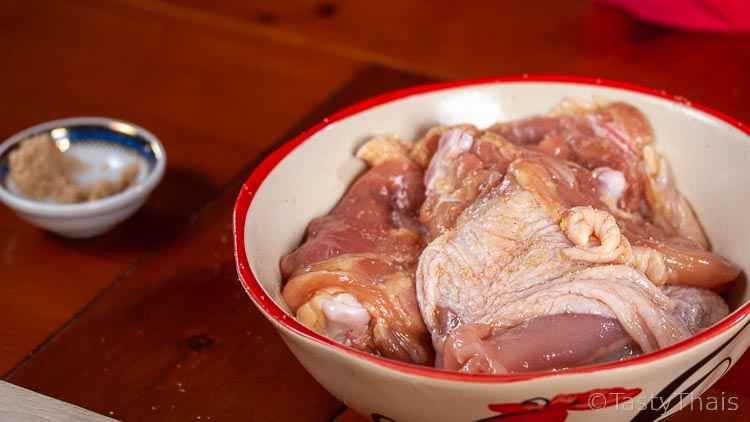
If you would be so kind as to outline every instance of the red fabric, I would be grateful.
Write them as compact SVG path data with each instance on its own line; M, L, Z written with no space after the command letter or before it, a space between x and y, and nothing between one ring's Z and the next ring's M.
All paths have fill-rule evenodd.
M620 7L636 17L643 20L668 26L672 26L690 30L719 32L746 33L750 32L750 0L598 0L602 3Z

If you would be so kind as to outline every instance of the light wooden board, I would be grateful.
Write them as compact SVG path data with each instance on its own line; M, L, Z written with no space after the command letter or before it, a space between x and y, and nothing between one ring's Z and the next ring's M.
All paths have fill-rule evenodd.
M68 403L48 397L0 380L0 422L94 422L115 421L115 419L109 418Z

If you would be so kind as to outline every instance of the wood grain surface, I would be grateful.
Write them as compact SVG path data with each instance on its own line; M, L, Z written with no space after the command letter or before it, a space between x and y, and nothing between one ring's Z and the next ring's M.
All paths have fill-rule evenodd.
M43 120L76 115L103 115L126 119L150 129L164 142L169 160L166 176L142 210L114 231L92 241L70 241L37 230L0 206L0 351L0 372L7 381L121 420L185 421L190 420L327 421L345 409L304 371L242 291L234 273L230 236L230 217L237 190L249 171L267 151L336 109L387 90L435 80L521 73L567 73L599 76L652 86L685 96L742 119L750 120L744 101L750 94L750 38L680 32L641 23L618 11L584 1L478 1L459 7L449 1L305 1L94 0L46 1L0 3L0 46L6 64L0 67L0 139ZM733 421L750 420L750 360L745 358L707 394L738 396L741 409L723 414L687 408L671 419L696 422L711 417ZM360 417L347 412L341 420L354 421Z

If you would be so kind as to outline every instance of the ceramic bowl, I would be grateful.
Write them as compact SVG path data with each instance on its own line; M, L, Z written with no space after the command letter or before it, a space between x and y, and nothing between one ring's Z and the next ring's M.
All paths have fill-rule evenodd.
M102 234L130 216L140 208L161 179L165 171L166 157L163 146L155 136L143 128L120 120L98 117L78 117L50 121L26 129L12 136L0 145L0 200L25 220L39 227L69 238L85 238ZM83 185L103 178L116 179L125 167L135 164L139 170L131 185L120 193L104 198L84 203L64 204L47 201L39 201L23 196L9 176L9 155L24 139L47 133L63 153L79 159L86 165L75 177Z
M388 360L348 348L312 332L292 317L280 294L279 259L299 244L308 221L329 211L365 166L352 155L357 145L374 134L394 133L405 139L414 139L431 125L467 122L483 127L492 123L545 112L564 97L585 98L598 97L629 102L640 108L652 122L658 149L670 159L683 193L693 202L715 250L746 269L750 268L750 221L747 217L750 180L750 131L741 123L722 114L659 91L616 82L574 77L522 77L437 84L402 90L359 103L328 118L275 151L256 168L239 192L234 215L234 236L238 275L250 298L276 329L298 360L320 384L351 408L375 421L462 421L517 420L561 421L620 420L651 421L685 407L727 372L750 345L748 297L744 281L738 282L726 295L734 312L714 326L689 339L659 351L624 361L554 372L539 372L496 376L460 374ZM724 398L721 409L736 410L738 398Z

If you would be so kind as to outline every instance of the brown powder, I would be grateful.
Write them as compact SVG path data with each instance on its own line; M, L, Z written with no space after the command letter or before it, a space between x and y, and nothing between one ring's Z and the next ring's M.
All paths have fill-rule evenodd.
M85 202L103 198L121 192L131 185L138 173L138 167L134 162L125 168L118 179L114 181L103 179L90 186L82 186L73 179L74 174L87 166L79 160L65 154L57 148L52 139L47 135L39 135L23 141L17 149L12 152L9 157L10 167L10 178L25 196L38 200L51 200L56 202L65 203Z

